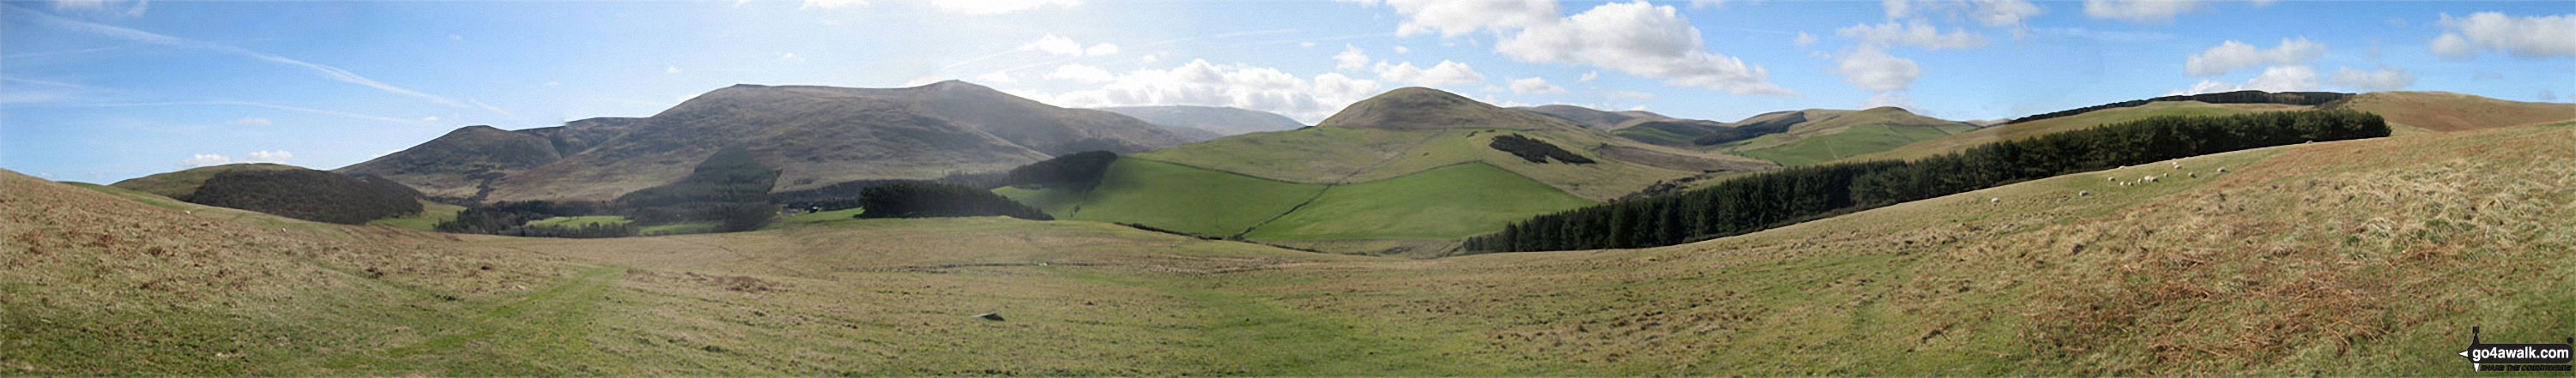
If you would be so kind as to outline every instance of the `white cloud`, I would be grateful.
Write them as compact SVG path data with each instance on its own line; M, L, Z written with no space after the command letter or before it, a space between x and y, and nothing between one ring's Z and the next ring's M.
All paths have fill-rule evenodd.
M1811 45L1818 42L1818 38L1810 33L1804 32L1799 32L1792 42L1797 45L1804 46Z
M2026 0L1881 0L1887 19L1901 19L1928 13L1941 13L1956 17L1966 17L1986 26L2002 26L2019 25L2024 20L2044 13L2044 9Z
M1656 97L1654 93L1630 91L1620 91L1613 90L1602 92L1603 95L1614 98L1652 99Z
M1431 33L1437 33L1445 37L1462 35L1482 29L1525 28L1553 23L1561 15L1555 0L1501 0L1479 1L1437 0L1382 0L1385 4L1408 18L1398 26L1399 37ZM1378 4L1380 0L1359 0L1365 4Z
M2272 49L2260 49L2252 45L2236 41L2227 41L2187 58L2185 71L2194 76L2211 76L2220 75L2242 69L2266 65L2290 65L2303 63L2321 58L2326 49L2325 45L2301 37L2284 39Z
M1297 43L1302 48L1310 48L1318 45L1314 42L1308 41L1307 41Z
M2446 57L2461 58L2475 55L2479 50L2499 50L2513 56L2525 58L2576 57L2576 28L2576 14L2549 16L2515 17L2496 12L2479 12L2466 17L2455 17L2443 13L2440 25L2449 30L2434 41L2432 47L2435 52Z
M2337 85L2362 91L2388 91L2404 89L2414 83L2416 79L2411 73L2401 68L2391 67L2382 67L2376 70L2365 71L2347 67L2339 69L2329 77L2328 81Z
M2188 89L2175 91L2167 94L2194 94L2224 92L2244 90L2255 90L2275 92L2290 91L2308 91L2316 89L2319 84L2317 70L2307 66L2275 66L2266 68L2261 74L2243 83L2239 83L2202 80Z
M1119 50L1117 46L1105 43L1092 45L1087 48L1072 39L1052 34L1048 34L1035 41L1024 44L1014 50L1019 51L1035 51L1052 55L1072 57L1109 55L1116 54Z
M1399 45L1397 46L1393 46L1392 50L1399 54L1409 54L1409 47Z
M1638 2L1606 4L1566 18L1528 22L1496 43L1495 51L1520 61L1588 65L1639 75L1665 78L1667 85L1700 87L1740 94L1793 95L1793 91L1769 82L1765 68L1746 64L1739 59L1710 51L1697 28L1678 15L1675 8Z
M272 121L268 119L260 117L245 117L225 122L228 124L233 125L271 125Z
M1941 33L1937 28L1922 20L1918 19L1904 24L1893 22L1879 24L1864 24L1845 27L1837 30L1838 34L1848 38L1854 38L1865 44L1878 46L1907 45L1937 50L1973 48L1985 46L1988 42L1982 35L1964 30L1955 30L1949 33Z
M2469 43L2465 37L2455 33L2446 33L2433 40L2428 48L2441 57L2452 59L2463 59L2475 57L2478 52L2477 48Z
M1540 93L1567 93L1566 89L1560 86L1548 83L1543 77L1531 77L1530 78L1514 79L1509 81L1509 87L1511 91L1517 94Z
M434 116L428 116L422 118L422 122L438 122L441 118Z
M940 9L952 12L974 15L988 15L1030 10L1050 5L1057 6L1061 8L1072 8L1080 5L1084 2L1080 0L932 0L931 4Z
M1169 105L1224 106L1280 113L1306 122L1315 122L1349 104L1381 92L1381 85L1374 81L1353 78L1337 73L1326 73L1307 79L1273 68L1241 64L1219 65L1196 59L1169 69L1141 69L1119 74L1112 80L1093 89L1057 93L1017 92L1013 93L1059 106L1082 107Z
M1115 76L1105 70L1093 66L1078 64L1065 64L1044 75L1047 79L1066 80L1087 83L1102 83L1114 80Z
M1371 59L1364 51L1351 45L1346 44L1346 49L1340 53L1332 56L1332 58L1336 63L1336 69L1343 70L1356 70L1366 68Z
M554 87L559 86L562 84L558 81L548 81L542 84L548 87Z
M1987 26L2019 25L2023 20L2045 13L2044 9L2026 0L1971 0L1972 7L1970 13L1970 17Z
M1912 81L1923 74L1923 70L1912 60L1891 56L1875 48L1864 46L1841 57L1834 72L1844 75L1846 81L1864 89L1881 92L1903 90L1910 86Z
M1589 82L1593 81L1598 78L1599 75L1597 71L1589 71L1584 74L1580 76L1577 81L1580 82Z
M675 66L667 66L665 72L668 74L677 74L683 71Z
M783 61L790 61L803 62L807 60L796 55L792 52L784 52L776 59Z
M2199 7L2198 0L2086 0L2084 4L2084 13L2090 17L2102 19L2112 19L2144 24L2161 24L2170 23L2178 15L2195 10Z
M1486 78L1466 64L1447 60L1443 60L1429 68L1420 68L1409 62L1391 65L1386 62L1378 62L1372 70L1383 80L1429 86L1466 84L1483 82Z
M868 0L805 0L799 8L818 8L831 9L855 6L864 6L869 4Z
M249 153L242 161L253 163L285 163L294 156L292 153L284 150L274 150L272 151L257 151Z
M184 159L178 165L182 167L203 167L227 164L233 162L230 158L220 154L193 154L190 158Z
M1722 8L1727 4L1728 0L1691 0L1690 3L1691 7L1696 8Z

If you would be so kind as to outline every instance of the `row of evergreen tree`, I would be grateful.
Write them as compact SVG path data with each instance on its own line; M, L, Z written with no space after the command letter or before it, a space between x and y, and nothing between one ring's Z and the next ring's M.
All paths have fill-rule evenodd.
M1801 167L1746 176L1693 191L1616 201L1612 203L1539 216L1507 226L1503 231L1467 239L1466 249L1492 252L1654 247L1735 235L1844 213L2058 175L2213 153L2287 144L2388 136L2390 130L2378 115L2352 111L2329 110L2267 113L2209 117L2175 116L2157 117L2026 139L1996 142L1954 153L1912 161L1876 161Z

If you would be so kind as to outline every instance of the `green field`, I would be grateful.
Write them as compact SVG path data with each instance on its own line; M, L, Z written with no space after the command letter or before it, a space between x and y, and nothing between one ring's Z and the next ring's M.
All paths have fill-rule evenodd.
M407 216L401 217L372 220L367 224L383 225L407 229L425 231L433 231L437 224L454 219L457 214L466 208L462 206L452 205L425 200L421 200L423 212Z
M1479 162L1456 164L1392 178L1354 184L1330 185L1289 183L1128 157L1113 164L1099 187L1085 193L1004 188L994 191L1066 219L1139 224L1200 235L1244 237L1265 240L1381 239L1453 239L1500 229L1504 224L1534 215L1597 204L1492 165Z
M1455 239L1498 230L1509 223L1535 215L1598 204L1562 192L1522 176L1480 162L1449 166L1384 180L1329 187L1315 201L1259 228L1247 236L1256 239Z
M1655 124L1646 124L1615 130L1614 134L1634 140L1656 144L1672 146L1693 146L1698 136L1677 131L1672 128L1684 127L1682 125L1657 123Z
M1099 185L1088 193L1075 194L1020 190L1003 190L998 193L1048 211L1059 218L1110 222L1143 224L1176 231L1218 236L1236 235L1316 197L1325 185L1291 183L1136 158L1123 158L1112 164Z
M1776 162L1790 167L1811 165L1858 155L1884 151L1920 141L1939 138L1976 129L1966 125L1944 126L1895 126L1879 124L1849 126L1841 132L1797 139L1770 147L1732 151L1738 154ZM1789 134L1772 134L1746 141L1753 142Z
M526 226L565 227L581 227L591 225L624 225L632 222L622 216L610 215L600 215L598 216L562 216L527 222Z
M2576 311L2576 149L2576 123L2273 147L2034 180L1686 245L1639 249L1493 254L1418 260L1310 253L1148 232L1094 222L977 218L871 219L789 224L765 231L641 238L570 239L435 235L372 227L283 228L257 219L205 216L0 171L0 235L12 248L0 263L0 369L29 376L856 375L1244 376L1457 375L1600 376L2475 376L2456 353L2476 326L2490 342L2549 342L2568 337ZM2137 187L2115 183L2150 175L2164 179Z

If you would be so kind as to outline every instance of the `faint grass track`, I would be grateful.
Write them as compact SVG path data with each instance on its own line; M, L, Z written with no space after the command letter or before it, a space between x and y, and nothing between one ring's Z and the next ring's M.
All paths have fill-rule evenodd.
M436 325L424 331L444 334L419 342L390 348L375 356L360 356L353 360L337 361L369 370L394 371L434 371L442 369L444 375L522 375L545 372L563 372L551 367L529 365L527 361L549 360L562 361L581 360L562 356L589 352L588 329L609 284L625 277L623 266L601 266L591 268L520 296L468 307L468 314L419 323Z
M1077 279L1152 289L1190 304L1195 308L1179 310L1197 314L1203 323L1191 328L1212 347L1201 373L1215 375L1309 376L1379 375L1384 376L1428 375L1493 375L1505 372L1464 358L1452 358L1434 345L1449 344L1389 336L1336 319L1282 308L1255 298L1168 282L1122 278L1064 268L1047 269Z

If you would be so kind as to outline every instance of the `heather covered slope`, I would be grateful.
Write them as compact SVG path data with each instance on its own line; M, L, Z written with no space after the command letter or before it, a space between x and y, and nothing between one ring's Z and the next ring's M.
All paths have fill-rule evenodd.
M192 168L178 171L161 173L121 181L108 185L123 189L143 192L183 200L192 196L207 179L224 172L258 170L297 170L305 168L288 165L271 163L237 163L213 166Z
M333 170L340 173L374 175L394 180L434 197L471 198L482 192L488 180L541 166L561 159L564 154L559 152L557 143L542 133L511 131L480 125L460 128L424 143L367 161ZM551 130L564 130L560 127Z
M1618 129L1624 124L1637 121L1673 119L1663 115L1640 110L1622 111L1607 111L1572 105L1557 104L1531 107L1515 107L1511 109L1538 113L1578 123L1595 129L1608 130Z
M672 182L720 146L748 145L763 163L783 170L776 191L793 191L858 180L932 179L959 172L992 172L1066 153L1096 150L1132 152L1180 144L1194 137L1126 116L1096 110L1059 108L969 83L950 81L909 88L858 88L740 85L710 91L648 118L594 118L568 122L563 126L511 131L472 126L406 150L340 169L346 173L383 175L437 196L475 201L598 199Z
M944 118L927 115L917 106L880 99L841 88L735 86L704 94L649 119L623 135L552 164L504 177L495 182L490 200L613 198L624 193L674 182L722 146L743 145L763 164L781 170L775 190L791 191L859 179L929 179L960 171L981 172L1001 170L1047 158L1043 153Z
M2320 107L2357 110L2379 114L2388 119L2390 123L2432 131L2455 131L2542 123L2576 119L2576 104L2509 101L2457 93L2428 91L2368 92Z

